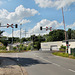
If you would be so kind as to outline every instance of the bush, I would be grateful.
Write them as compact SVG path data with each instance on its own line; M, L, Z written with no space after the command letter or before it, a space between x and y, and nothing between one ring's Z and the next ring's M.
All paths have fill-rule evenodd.
M13 46L13 50L16 50L18 48L14 47Z
M0 46L0 50L6 50L6 47L4 46Z
M22 46L21 45L19 49L22 50Z
M65 48L67 47L62 45L61 48L63 49L67 49Z
M28 47L24 46L23 45L22 50L27 50L27 48Z
M31 46L29 45L28 44L27 50L31 50Z
M59 49L60 51L64 51L65 53L66 49L66 46L64 46L62 45Z

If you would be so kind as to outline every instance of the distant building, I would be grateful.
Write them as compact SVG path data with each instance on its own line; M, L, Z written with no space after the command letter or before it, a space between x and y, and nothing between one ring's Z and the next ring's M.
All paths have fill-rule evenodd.
M13 47L17 47L17 46L21 44L19 43L15 43L13 44L8 44L7 48L8 52L9 50L13 50Z
M32 41L29 41L21 43L25 46L27 46L32 43L34 42Z
M62 45L66 46L66 41L56 41L54 42L47 42L41 43L41 50L44 51L52 51L50 50L55 51L59 51L59 49ZM75 48L75 40L71 39L73 40L66 40L69 41L69 46L68 51L69 55L71 52L71 48Z

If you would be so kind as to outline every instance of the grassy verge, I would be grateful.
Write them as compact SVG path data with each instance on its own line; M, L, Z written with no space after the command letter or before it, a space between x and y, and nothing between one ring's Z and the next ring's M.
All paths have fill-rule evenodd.
M67 54L69 53L58 52L54 52L51 54L55 55L65 57L75 59L75 57L72 55Z
M0 53L19 53L19 51L17 50L15 51L14 50L11 50L12 51L0 50ZM20 52L26 52L26 50L21 50ZM27 51L28 51L28 50Z
M53 52L52 54L59 56L65 57L69 57L70 56L66 53L58 52Z

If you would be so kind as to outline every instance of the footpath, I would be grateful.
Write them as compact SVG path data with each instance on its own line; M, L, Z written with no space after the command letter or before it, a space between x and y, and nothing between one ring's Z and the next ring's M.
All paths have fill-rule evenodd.
M19 66L15 61L11 59L5 58L0 57L0 75L28 75L24 67Z

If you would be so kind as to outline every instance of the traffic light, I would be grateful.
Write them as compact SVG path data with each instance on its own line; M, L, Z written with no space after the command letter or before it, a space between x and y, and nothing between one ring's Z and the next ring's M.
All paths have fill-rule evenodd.
M66 44L69 44L69 41L66 41Z
M68 54L69 42L70 41L66 41L67 51Z
M42 26L41 25L40 30L42 30Z
M18 26L19 25L15 24L15 28L18 28Z

